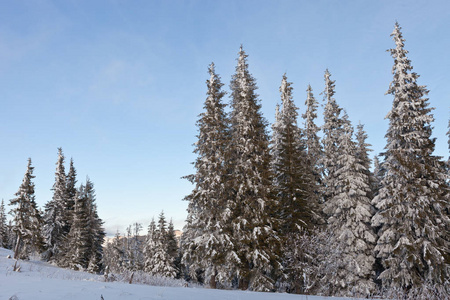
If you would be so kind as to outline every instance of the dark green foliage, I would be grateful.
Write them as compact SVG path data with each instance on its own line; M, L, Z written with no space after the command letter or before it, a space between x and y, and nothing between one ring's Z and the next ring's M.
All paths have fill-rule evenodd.
M61 258L59 264L77 270L87 270L93 273L98 273L102 267L101 263L103 252L103 242L105 235L103 228L103 222L98 216L95 201L95 192L91 181L87 178L86 185L81 185L77 191L75 198L75 202L71 229L65 240L64 249L65 254L64 258Z
M89 245L90 253L89 262L87 270L92 273L98 273L102 268L103 245L105 234L103 226L104 222L102 220L98 215L97 208L95 201L95 192L93 184L89 179L87 179L85 189L85 197L87 198L89 227L88 226Z
M301 132L297 124L297 108L293 102L291 83L287 81L286 75L284 74L280 89L282 105L277 122L274 126L274 131L273 135L277 137L277 143L273 142L273 156L274 190L278 203L278 217L280 220L280 234L284 236L290 233L297 231L301 228L312 228L312 219L313 193L314 181L312 171L309 165Z
M72 160L71 158L70 163L69 171L66 177L66 191L65 208L67 223L65 230L67 233L70 231L70 227L72 223L73 214L74 210L75 202L77 191L76 185L77 181L76 176L77 175L76 170L73 163L73 158Z

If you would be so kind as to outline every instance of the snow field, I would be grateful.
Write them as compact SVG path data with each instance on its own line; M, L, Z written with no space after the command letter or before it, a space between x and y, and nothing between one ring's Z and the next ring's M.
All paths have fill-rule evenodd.
M77 271L62 269L40 261L18 261L21 268L20 272L14 272L13 268L15 261L6 257L12 255L12 251L0 247L0 300L25 300L100 300L102 296L104 300L150 300L157 299L174 300L178 299L195 300L288 300L316 300L331 299L327 297L298 295L288 294L217 290L202 288L158 286L153 286L137 284L131 284L120 282L104 282L103 276ZM349 299L348 298L331 298L337 300Z

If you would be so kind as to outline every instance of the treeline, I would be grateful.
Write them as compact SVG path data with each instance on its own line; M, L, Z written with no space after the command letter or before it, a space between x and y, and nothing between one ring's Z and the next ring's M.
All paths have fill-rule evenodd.
M187 222L182 238L182 265L191 280L205 283L214 288L236 288L258 291L286 291L294 293L365 297L372 295L436 298L448 297L449 287L450 240L448 163L434 155L435 139L431 137L433 117L426 96L429 90L418 84L405 48L400 26L396 24L392 36L396 47L388 50L395 61L392 70L393 78L387 93L393 96L393 106L387 117L389 121L385 151L375 159L375 168L372 172L366 133L361 124L354 128L346 112L335 99L335 83L326 69L325 76L323 127L316 126L318 103L308 85L302 127L298 123L299 111L294 103L292 84L284 74L280 85L281 105L277 107L270 137L267 122L263 117L255 79L249 71L246 52L241 47L235 72L230 83L230 111L225 110L223 85L214 64L210 64L206 100L197 124L199 130L195 147L195 174L186 177L194 184L194 189L185 199L189 201Z
M31 255L39 255L43 259L59 266L79 270L86 270L90 272L97 273L102 270L103 242L105 235L103 227L103 222L98 215L95 200L95 192L93 183L87 178L85 183L77 186L76 171L72 159L67 175L64 167L65 157L60 147L58 153L52 199L46 203L43 211L37 207L35 199L35 188L32 161L28 158L28 166L22 182L14 198L10 200L12 220L7 224L4 202L0 205L0 246L14 250L14 259L29 259Z

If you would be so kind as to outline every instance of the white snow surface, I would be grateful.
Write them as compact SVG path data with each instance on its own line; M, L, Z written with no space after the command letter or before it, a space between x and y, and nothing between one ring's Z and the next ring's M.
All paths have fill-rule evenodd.
M20 272L13 272L15 260L6 258L13 255L12 251L0 247L0 299L11 300L62 300L89 299L100 300L102 296L104 300L124 300L128 299L139 300L163 299L167 300L184 299L207 300L211 299L216 300L272 300L276 299L283 300L319 300L326 299L341 300L350 298L310 296L276 293L263 293L240 291L217 290L202 288L154 286L116 282L104 282L103 276L59 268L44 262L34 260L26 261L19 261L21 268Z

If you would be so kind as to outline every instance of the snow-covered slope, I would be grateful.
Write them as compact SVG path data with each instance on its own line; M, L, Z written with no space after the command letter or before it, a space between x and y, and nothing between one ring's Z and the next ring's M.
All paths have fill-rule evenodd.
M103 276L63 269L38 261L20 261L21 272L13 272L14 259L7 259L8 254L12 256L12 251L0 248L0 299L23 300L73 300L77 299L88 300L101 300L101 296L105 300L123 300L127 299L140 300L160 299L171 300L179 299L206 300L212 299L217 300L273 300L277 299L282 300L314 300L327 299L326 297L293 295L292 294L262 293L235 291L214 290L205 288L167 287L132 284L117 282L104 282ZM335 300L346 298L331 298Z

